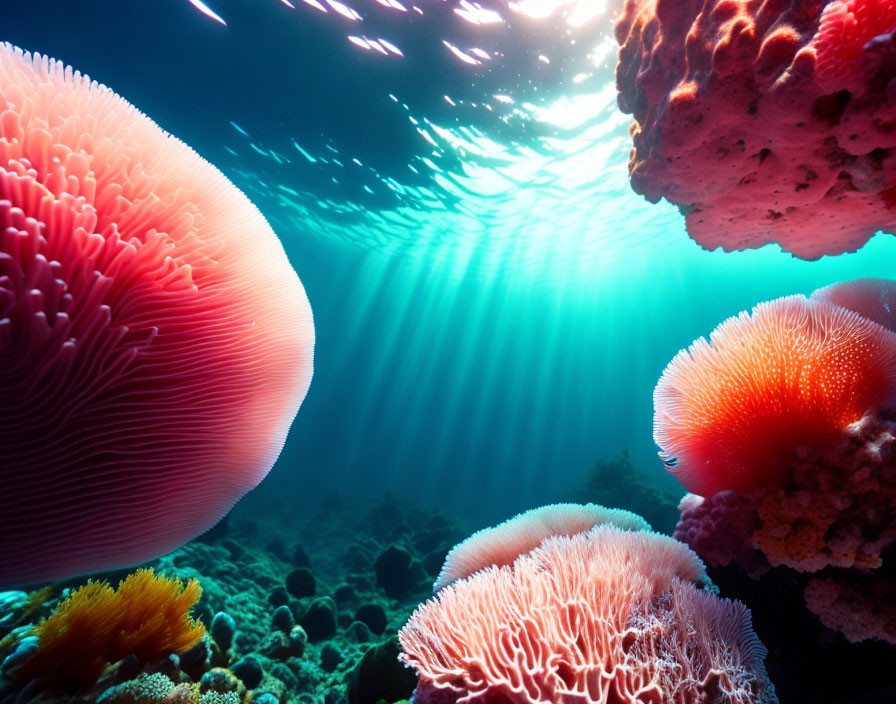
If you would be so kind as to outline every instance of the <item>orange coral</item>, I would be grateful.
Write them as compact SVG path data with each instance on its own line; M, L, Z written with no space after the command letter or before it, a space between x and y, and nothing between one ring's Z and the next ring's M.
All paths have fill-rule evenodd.
M844 430L896 394L896 334L858 314L825 301L793 296L757 305L751 314L744 313L721 324L707 342L702 338L672 360L655 390L655 437L667 466L689 491L706 497L727 489L742 491L775 484L785 478L784 468L800 447L821 447L842 437Z
M179 579L154 574L153 569L141 569L130 575L114 591L107 583L92 581L73 591L68 599L62 602L51 616L37 626L34 633L39 639L37 652L15 674L22 680L40 676L65 685L90 686L97 680L106 665L133 654L144 661L168 653L184 652L196 644L205 632L204 626L193 619L188 612L202 594L198 580L192 579L185 584Z

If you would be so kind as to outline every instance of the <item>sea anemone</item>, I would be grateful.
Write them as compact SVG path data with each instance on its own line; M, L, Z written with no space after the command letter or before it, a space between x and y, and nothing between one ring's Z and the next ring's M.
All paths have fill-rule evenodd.
M691 550L675 540L645 531L625 531L609 524L574 536L553 536L509 565L485 568L448 586L416 610L399 634L403 661L418 671L419 683L413 700L418 704L450 704L454 702L505 702L509 704L564 702L635 704L711 701L721 704L757 704L777 701L762 664L766 651L753 632L748 609L739 603L720 599L712 592L698 587L705 577L701 563Z
M108 663L114 663L131 654L145 663L161 655L186 651L197 643L205 632L204 627L190 616L190 610L201 594L199 583L194 579L184 584L178 579L157 575L150 569L141 569L130 575L114 591L107 583L92 581L72 592L47 619L36 626L33 633L38 639L36 653L13 672L16 678L26 681L40 676L47 682L64 688L92 686Z
M266 475L277 457L311 379L314 332L308 299L277 238L259 211L215 168L107 88L56 61L4 44L0 46L0 397L0 446L3 486L0 496L0 585L51 580L135 564L167 552L209 528Z

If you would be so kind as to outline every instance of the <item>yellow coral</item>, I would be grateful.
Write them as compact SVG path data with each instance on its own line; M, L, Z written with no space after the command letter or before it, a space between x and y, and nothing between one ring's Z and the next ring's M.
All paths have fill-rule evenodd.
M142 660L147 660L169 653L183 652L197 643L204 633L204 627L190 616L189 611L201 594L199 583L194 578L184 584L181 580L154 574L153 569L141 569L130 575L114 591L107 583L91 581L72 592L69 598L61 603L50 617L35 627L34 634L39 637L37 653L18 670L18 676L25 679L41 676L46 677L62 685L89 686L95 683L106 665L133 654Z

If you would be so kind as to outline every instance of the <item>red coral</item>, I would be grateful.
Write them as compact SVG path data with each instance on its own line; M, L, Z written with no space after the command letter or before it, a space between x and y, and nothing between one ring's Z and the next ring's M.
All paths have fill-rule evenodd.
M689 234L705 248L744 249L775 242L800 257L811 258L858 249L875 231L896 229L896 81L896 42L889 33L896 23L895 3L878 0L746 0L627 0L615 27L620 49L616 75L620 107L635 117L630 171L632 187L653 203L664 197L684 212Z
M858 314L824 301L795 296L760 304L751 312L723 322L711 335L708 343L702 338L676 356L665 370L655 390L655 438L666 464L688 490L706 497L727 489L744 491L785 481L787 467L801 446L818 447L835 443L848 426L896 396L896 334Z
M810 448L791 464L785 485L756 489L745 493L723 492L704 500L686 499L681 506L681 518L674 535L688 544L710 565L724 565L734 562L755 576L771 566L785 565L800 571L813 572L829 566L871 568L879 567L881 553L896 540L896 421L867 418L849 429L842 441L830 449Z
M625 531L606 524L582 535L551 537L509 566L486 568L443 589L438 595L418 608L399 634L404 659L421 677L414 699L417 704L487 703L524 704L563 702L634 704L712 701L727 704L770 704L777 701L763 665L765 651L752 630L749 611L740 603L723 600L693 584L705 577L698 559L686 546L666 537L644 531Z
M708 497L689 495L682 502L675 537L690 545L711 567L735 564L755 579L774 567L784 567L806 574L824 571L840 584L853 585L856 579L877 590L887 590L886 551L896 544L896 422L893 369L896 359L896 282L864 279L836 284L816 291L810 299L792 297L757 306L751 315L727 321L711 335L711 345L702 340L675 358L664 374L656 390L656 437L665 460L688 488ZM858 624L874 620L855 603L856 587L843 587L843 595L833 594L830 582L816 581L809 606L828 627L839 629L850 638L883 637Z

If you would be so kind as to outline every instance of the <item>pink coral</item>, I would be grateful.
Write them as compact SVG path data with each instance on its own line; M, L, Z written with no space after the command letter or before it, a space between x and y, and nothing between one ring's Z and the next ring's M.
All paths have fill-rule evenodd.
M528 704L555 702L658 704L711 700L720 704L757 704L777 701L762 662L766 652L752 631L749 611L740 603L723 600L693 584L704 579L701 563L689 549L670 538L642 531L631 533L606 524L586 533L550 538L508 566L486 568L449 586L416 610L399 634L403 660L418 672L420 679L414 701L418 704L448 704L459 701Z
M448 554L441 571L434 585L434 590L438 590L457 580L468 576L486 567L509 565L520 555L528 552L539 546L544 539L557 535L572 535L590 530L597 525L608 523L627 530L650 530L649 525L641 517L627 511L606 508L598 505L554 504L527 511L495 527L481 530L454 547Z
M810 579L804 590L806 605L827 628L841 632L851 643L874 639L896 644L896 578L854 572L837 574Z
M627 0L615 27L620 49L616 75L620 107L635 116L630 171L632 187L653 203L664 197L684 212L689 234L703 247L730 250L758 247L773 241L800 257L811 258L858 249L877 230L894 232L896 221L896 89L894 82L896 7L890 0L746 0Z
M857 313L896 333L896 281L868 278L835 283L817 290L812 294L811 299L825 301Z
M2 44L0 48L0 397L0 446L3 486L0 496L0 584L49 580L139 563L172 549L212 526L240 497L262 479L275 461L311 379L314 332L308 299L277 238L261 214L219 171L107 88L53 60Z

